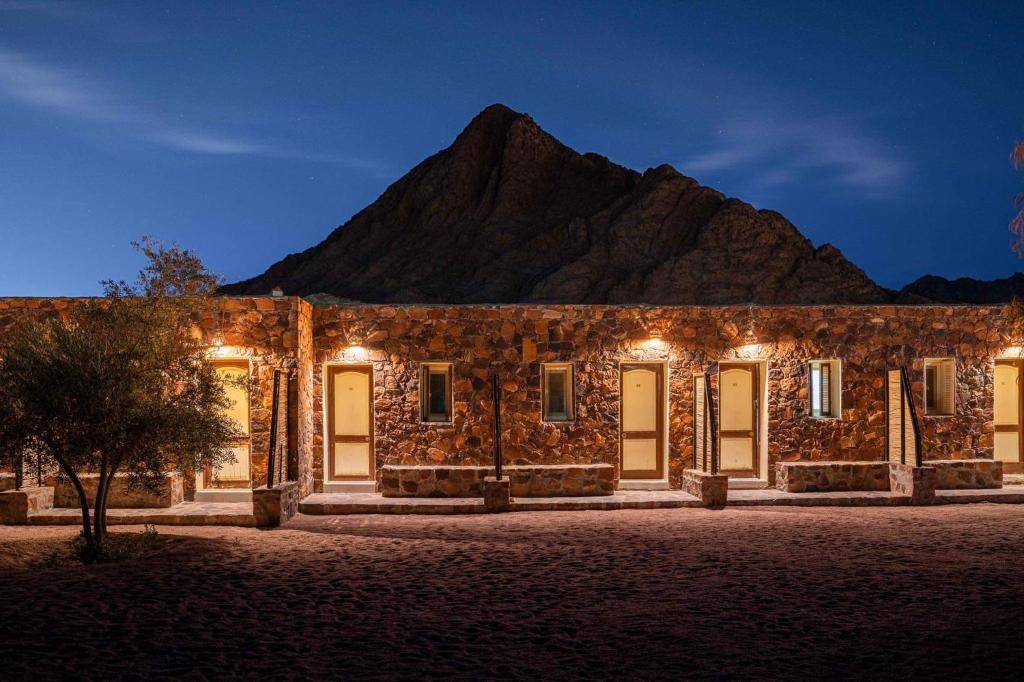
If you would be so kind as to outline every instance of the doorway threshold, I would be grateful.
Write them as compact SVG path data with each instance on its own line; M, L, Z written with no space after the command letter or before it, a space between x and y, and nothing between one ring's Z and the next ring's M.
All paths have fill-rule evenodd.
M745 477L730 477L728 487L731 490L756 490L768 488L768 482L764 479Z
M628 479L630 480L619 479L617 490L669 490L670 486L668 480L650 480Z

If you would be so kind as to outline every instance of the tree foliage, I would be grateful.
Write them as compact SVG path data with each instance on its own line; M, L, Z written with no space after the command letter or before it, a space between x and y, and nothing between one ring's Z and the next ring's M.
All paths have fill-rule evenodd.
M231 406L221 379L208 361L206 344L191 332L196 315L208 305L218 281L192 252L146 239L135 247L150 260L135 283L104 281L105 297L77 303L59 318L23 320L0 343L0 403L7 408L0 413L0 453L31 452L54 461L79 494L88 559L102 558L106 528L107 495L116 473L127 475L130 485L156 488L168 470L192 471L229 460L228 442L239 434L226 409ZM92 520L82 474L98 475Z

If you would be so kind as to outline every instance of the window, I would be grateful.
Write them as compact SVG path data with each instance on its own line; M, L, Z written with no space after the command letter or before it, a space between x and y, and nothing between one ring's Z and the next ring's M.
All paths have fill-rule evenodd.
M818 418L837 418L841 416L841 369L839 360L819 360L809 362L809 382L810 416Z
M925 414L931 416L949 416L954 415L956 374L955 361L951 358L943 358L941 359L925 359L924 366L924 382Z
M429 363L422 365L420 381L420 394L421 420L427 422L452 422L452 365L447 363Z
M542 417L543 421L572 421L574 417L573 402L573 366L568 363L547 363L542 365L542 390L543 404Z

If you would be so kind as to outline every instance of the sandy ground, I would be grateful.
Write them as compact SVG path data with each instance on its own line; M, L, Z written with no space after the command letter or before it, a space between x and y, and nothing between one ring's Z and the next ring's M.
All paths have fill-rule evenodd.
M926 509L758 509L535 513L456 517L300 517L279 530L159 528L167 542L156 555L112 565L21 570L0 563L0 678L187 676L192 679L251 678L681 678L989 678L1016 675L1024 666L1024 506L982 504ZM69 528L0 528L0 552L45 552L46 545L71 535Z

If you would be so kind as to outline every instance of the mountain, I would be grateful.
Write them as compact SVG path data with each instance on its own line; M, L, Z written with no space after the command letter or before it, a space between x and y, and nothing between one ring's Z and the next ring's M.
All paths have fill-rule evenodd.
M925 275L905 287L899 292L897 300L902 303L920 303L924 302L994 304L1010 302L1016 297L1024 298L1024 273L1018 272L1007 278L984 281L966 277L952 280L932 275Z
M226 294L259 294L280 286L286 294L307 295L319 293L366 302L487 303L523 302L692 304L763 303L867 303L891 301L891 296L829 244L817 248L781 215L729 198L664 164L641 173L616 165L600 155L577 153L546 133L529 116L494 104L478 114L448 148L424 160L320 244L279 261L260 276L223 287Z

